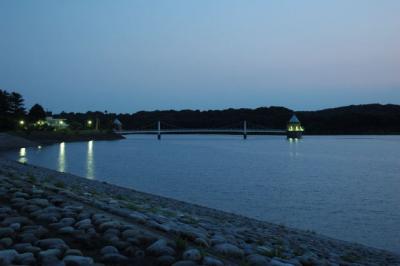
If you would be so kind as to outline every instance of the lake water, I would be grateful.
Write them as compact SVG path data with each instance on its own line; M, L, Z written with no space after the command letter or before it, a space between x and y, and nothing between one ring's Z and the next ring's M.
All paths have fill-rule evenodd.
M245 141L239 136L185 135L167 135L159 142L153 135L135 135L119 141L95 141L75 143L63 143L46 147L22 149L18 152L9 152L6 156L25 162L108 182L152 193L240 214L255 218L302 229L311 230L340 239L354 241L375 247L387 249L400 253L400 136L307 136L299 141L288 141L282 136L251 136Z

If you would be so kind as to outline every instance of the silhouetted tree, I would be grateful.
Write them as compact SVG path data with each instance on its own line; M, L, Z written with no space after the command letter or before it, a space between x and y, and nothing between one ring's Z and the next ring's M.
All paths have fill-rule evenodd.
M29 113L29 117L30 121L35 122L39 120L45 119L46 115L46 113L41 105L37 104L36 104L30 109Z
M14 92L13 92L9 95L8 99L9 97L8 103L9 101L9 110L12 115L20 117L21 116L25 115L24 100L21 94Z
M10 111L9 96L10 95L7 91L3 90L0 90L0 115L5 116Z

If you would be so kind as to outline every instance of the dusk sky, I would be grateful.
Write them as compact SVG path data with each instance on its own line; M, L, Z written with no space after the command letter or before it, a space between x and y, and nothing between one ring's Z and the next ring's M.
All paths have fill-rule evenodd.
M142 0L66 0L62 1L22 0L0 0L0 89L20 92L25 97L28 107L37 102L53 112L68 111L107 110L111 112L133 112L141 110L170 109L214 109L279 105L298 110L312 110L343 105L380 102L400 104L400 0L340 0L332 1L256 0L252 1L218 0L166 0L162 1Z

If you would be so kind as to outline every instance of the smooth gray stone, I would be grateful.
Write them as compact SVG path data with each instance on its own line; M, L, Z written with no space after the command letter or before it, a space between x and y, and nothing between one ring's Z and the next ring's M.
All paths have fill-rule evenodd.
M17 256L16 260L19 264L26 265L32 265L36 263L36 260L33 254L31 253L22 253Z
M12 238L8 237L0 239L0 245L4 245L2 246L7 248L10 247L13 243L13 242Z
M36 241L35 245L40 247L41 248L46 249L50 249L54 248L59 249L63 249L67 248L67 246L63 240L58 238L50 238L48 239L44 239Z
M79 256L83 256L82 252L80 250L76 249L68 249L64 254L64 256L72 255Z
M198 265L198 264L190 260L181 260L183 261L179 261L171 265L174 266L194 266Z
M20 223L22 225L28 225L32 224L32 221L26 217L20 216L16 217L8 217L3 220L2 225L8 226L14 223Z
M185 260L200 261L202 257L202 256L199 250L197 249L189 249L185 251L182 256L182 259Z
M160 239L149 246L146 250L148 253L156 256L169 255L173 256L175 255L175 251L170 247L167 246L167 244L166 240L162 239Z
M249 255L247 258L248 263L252 266L268 266L269 264L270 259L264 256L257 254L251 254L253 255Z
M22 253L28 252L27 251L28 247L29 248L33 246L29 243L18 243L19 244L15 244L13 247L17 252Z
M236 246L228 243L224 243L222 244L218 244L212 248L219 253L227 256L242 257L243 257L244 253L243 251Z
M208 256L205 256L203 260L203 264L206 266L223 266L224 264L223 262L218 259Z
M93 265L93 259L89 257L79 256L71 255L65 256L63 260L67 266L82 266Z
M33 199L31 199L30 202L32 204L37 205L41 207L46 207L50 205L49 201L47 199L35 198Z
M21 224L19 223L13 223L9 225L9 228L11 228L15 231L19 231L21 227Z
M106 246L102 248L100 252L102 255L109 254L119 254L119 253L118 249L113 246Z
M17 251L13 249L6 249L8 250L4 250L0 251L0 265L9 265L15 260L18 255Z
M290 263L282 262L276 259L272 259L269 264L271 266L296 266Z
M70 226L65 226L67 227L60 228L57 232L61 234L70 234L74 233L75 229L74 228Z

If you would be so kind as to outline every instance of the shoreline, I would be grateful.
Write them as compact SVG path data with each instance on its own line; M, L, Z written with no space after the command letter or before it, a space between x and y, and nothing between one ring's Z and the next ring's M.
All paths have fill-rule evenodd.
M33 182L34 188L64 196L66 202L72 201L80 204L84 204L95 211L92 215L103 213L108 216L113 216L112 221L128 221L129 226L139 226L141 230L145 230L156 238L167 241L166 247L174 249L173 262L186 259L183 252L194 249L202 253L201 261L204 265L241 265L245 260L246 265L352 265L400 265L400 255L391 252L331 238L311 232L286 227L214 209L142 192L106 183L48 169L4 159L0 159L1 176L6 179L12 177L14 182L19 182L26 186L31 187ZM146 251L151 245L146 244L143 248L146 258L152 266L161 256L154 257L151 251ZM109 240L108 244L115 245L124 256L128 258L126 250L118 247L118 242ZM91 257L96 261L104 263L104 259L100 254ZM185 243L185 250L181 252L176 246L180 242ZM214 264L204 264L209 260L216 262Z
M0 152L12 150L16 150L20 148L35 147L42 145L50 145L55 144L61 142L76 142L93 140L97 141L106 140L119 140L126 138L116 133L107 133L103 132L86 134L76 134L72 135L64 134L51 134L44 132L35 132L31 134L27 134L19 132L0 132Z

